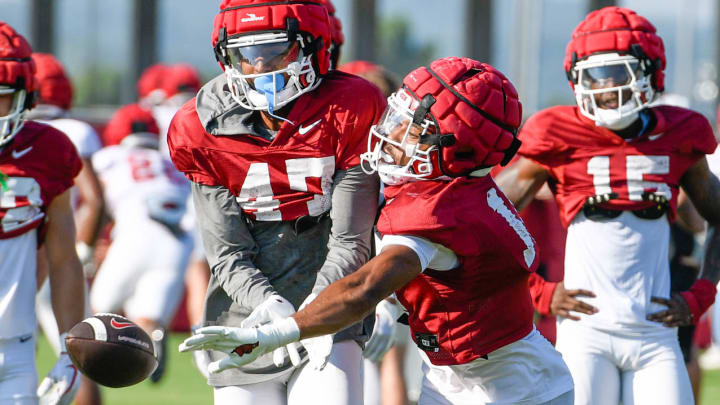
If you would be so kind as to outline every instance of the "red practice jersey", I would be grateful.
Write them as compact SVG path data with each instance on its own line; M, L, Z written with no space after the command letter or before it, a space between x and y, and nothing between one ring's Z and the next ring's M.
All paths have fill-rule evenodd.
M607 128L596 126L594 122L581 115L576 106L558 106L541 111L531 117L523 127L519 136L523 142L519 154L536 162L544 167L550 175L550 185L556 196L563 224L567 226L582 208L589 196L617 193L617 198L603 204L606 208L635 210L650 207L653 202L643 200L643 193L648 192L664 195L670 201L669 220L674 220L680 180L685 171L705 155L713 152L717 145L711 126L701 114L683 108L671 106L660 106L649 109L658 121L654 128L638 138L626 141Z
M333 176L337 170L344 170L359 164L359 155L367 150L367 139L370 126L375 123L385 109L386 101L378 89L363 79L339 72L330 72L317 89L298 98L287 117L293 124L284 122L272 141L250 133L222 136L210 135L203 127L195 108L195 99L188 102L175 115L168 134L168 143L173 162L191 181L210 186L224 186L234 195L245 213L258 220L288 221L307 215L319 215L329 210Z
M75 148L66 135L51 126L31 121L27 121L22 129L9 144L0 153L0 171L6 186L0 187L0 239L12 238L29 231L43 224L48 206L56 196L60 195L74 184L74 178L82 168L82 163Z
M431 181L412 182L398 187L386 187L385 192L387 203L379 217L378 230L384 235L401 235L422 237L452 250L458 258L459 266L455 269L443 271L428 269L395 293L398 299L409 312L409 324L415 340L434 365L464 364L524 337L532 330L533 309L528 288L528 275L536 269L538 261L534 242L512 205L497 187L490 176L480 178L457 178L449 182Z

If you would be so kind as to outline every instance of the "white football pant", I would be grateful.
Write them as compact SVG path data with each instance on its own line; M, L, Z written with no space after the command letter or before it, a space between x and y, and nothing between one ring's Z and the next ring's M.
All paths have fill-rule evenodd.
M136 226L114 230L114 238L93 283L90 295L91 309L96 312L116 312L123 309L129 319L145 318L166 326L170 323L184 292L184 276L192 246L192 239L187 233L179 238L158 222L147 219Z
M45 281L36 295L36 315L39 325L57 357L59 356L60 350L59 333L54 313L52 307L49 280L47 277ZM85 295L85 312L87 318L91 316L89 304L89 285L86 283L84 291Z
M214 405L221 405L330 405L363 405L363 368L362 351L359 345L353 341L342 341L334 344L327 365L320 371L314 369L305 362L290 374L262 383L234 386L218 387L214 388Z
M556 348L561 352L575 382L575 405L616 405L621 402L625 405L648 404L681 405L694 405L693 394L676 333L667 333L660 336L632 336L614 334L587 327L571 320L563 320L558 323Z
M35 367L35 340L32 334L10 339L0 339L0 404L7 405L38 405L38 399L36 392L38 384L37 373Z
M495 404L550 405L573 405L573 383L569 372L559 353L551 345L536 329L525 337L488 354L487 359L480 358L465 364L448 366L436 366L431 364L424 353L421 353L424 361L423 368L425 375L418 405L472 405Z

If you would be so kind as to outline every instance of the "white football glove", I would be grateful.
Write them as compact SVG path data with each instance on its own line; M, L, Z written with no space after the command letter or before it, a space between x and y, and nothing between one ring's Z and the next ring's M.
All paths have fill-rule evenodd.
M288 300L277 294L273 294L254 309L246 319L241 322L240 327L245 328L253 327L287 318L291 316L296 312L294 307ZM291 362L294 366L298 366L302 362L297 347L297 343L293 342L284 347L277 348L273 353L273 362L278 368L284 364L286 354L290 357Z
M197 350L192 352L193 362L198 371L207 379L209 376L208 370L208 366L210 362L210 357L207 351L201 350ZM200 327L201 326L196 325L192 325L191 330L192 334L195 334Z
M301 340L301 343L305 348L308 354L309 366L317 370L322 370L327 365L333 344L333 334L328 334L320 336ZM299 309L301 310L317 297L317 294L311 293L302 303Z
M403 311L398 305L385 299L378 303L375 310L375 322L373 331L371 337L366 344L363 352L363 356L373 362L379 362L385 354L392 346L397 325L396 321Z
M204 327L197 330L196 334L186 339L179 347L180 353L195 350L216 350L228 352L229 356L221 360L210 363L208 367L208 373L218 373L227 369L240 367L250 363L262 355L298 340L300 333L298 326L293 318L287 318L253 328L241 328L217 326Z
M80 374L73 364L66 350L65 338L67 333L60 334L60 346L61 352L57 362L40 384L37 390L37 394L39 398L39 405L69 405L73 400L80 384Z

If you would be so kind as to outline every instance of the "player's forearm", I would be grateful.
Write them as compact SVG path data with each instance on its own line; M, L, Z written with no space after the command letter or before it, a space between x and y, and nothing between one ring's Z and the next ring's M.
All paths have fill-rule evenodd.
M362 319L375 308L376 304L387 297L392 293L405 285L422 272L422 268L418 257L415 252L403 246L390 246L356 272L330 285L302 310L292 316L299 326L301 338L313 337L336 332Z
M104 206L104 201L101 187L97 178L93 172L91 164L88 160L84 160L84 167L78 175L75 181L78 190L83 202L78 211L76 216L77 230L77 241L83 242L89 246L93 245L99 233L102 214Z
M62 333L69 331L75 324L83 320L85 314L84 301L84 292L85 284L81 264L74 252L61 262L57 263L51 263L50 268L49 277L51 293L52 307L58 326L59 332Z

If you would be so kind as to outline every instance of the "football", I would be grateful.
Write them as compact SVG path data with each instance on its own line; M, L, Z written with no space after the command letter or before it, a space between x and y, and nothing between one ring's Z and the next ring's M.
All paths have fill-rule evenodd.
M67 334L66 343L68 353L73 362L80 372L92 380L104 386L116 388L137 384L149 376L157 366L158 362L155 356L152 342L148 334L137 325L123 316L112 314L97 314L76 324Z

